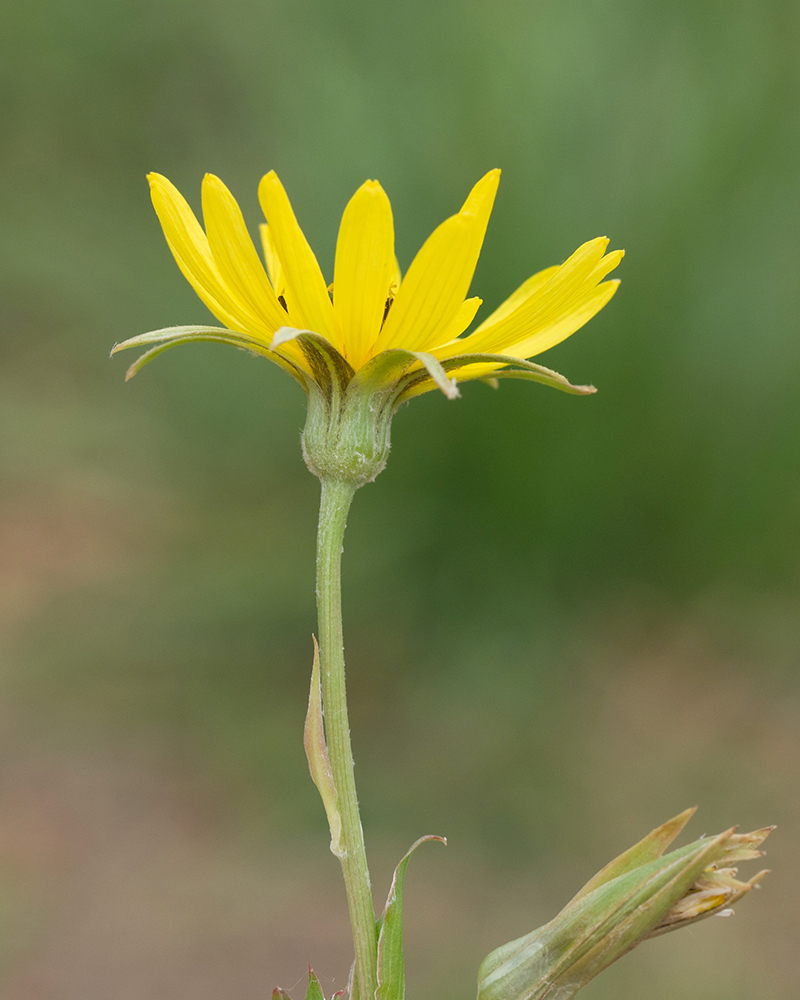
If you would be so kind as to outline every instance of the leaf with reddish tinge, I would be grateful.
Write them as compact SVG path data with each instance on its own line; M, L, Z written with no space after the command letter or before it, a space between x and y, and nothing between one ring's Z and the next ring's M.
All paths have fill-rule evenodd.
M323 992L319 981L309 965L308 972L309 979L305 997L305 1000L325 1000Z

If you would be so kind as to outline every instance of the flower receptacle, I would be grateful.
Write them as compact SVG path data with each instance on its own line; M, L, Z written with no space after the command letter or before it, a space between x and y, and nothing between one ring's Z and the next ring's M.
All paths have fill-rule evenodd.
M320 478L350 483L357 488L374 480L385 467L390 449L390 432L393 412L389 392L371 392L352 382L345 390L326 392L314 384L309 391L307 419L302 437L303 456L310 471Z

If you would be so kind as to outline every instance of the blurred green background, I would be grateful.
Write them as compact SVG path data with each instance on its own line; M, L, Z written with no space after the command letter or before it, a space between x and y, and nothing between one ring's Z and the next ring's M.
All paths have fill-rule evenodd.
M687 804L702 805L693 833L779 822L767 860L774 873L735 915L644 945L585 990L586 1000L781 1000L798 994L800 658L800 249L800 9L794 0L635 1L279 0L6 0L0 11L0 694L0 984L7 1000L254 1000L297 985L310 961L329 993L344 986L350 957L343 893L301 744L314 623L313 556L317 486L299 457L304 397L277 367L232 350L203 344L173 352L124 385L126 358L107 361L113 342L166 325L209 321L173 262L149 203L144 173L163 171L198 208L202 173L217 172L236 194L255 233L258 178L275 167L328 276L342 207L365 177L379 177L393 201L401 266L489 167L505 171L473 289L491 310L529 275L601 233L626 250L620 294L585 328L542 360L600 393L584 400L523 383L467 387L457 403L431 393L398 414L389 469L355 499L345 557L347 652L357 770L377 898L384 897L394 862L421 833L447 834L451 846L420 851L406 883L408 991L422 1000L472 997L477 964L490 949L546 920L606 860Z

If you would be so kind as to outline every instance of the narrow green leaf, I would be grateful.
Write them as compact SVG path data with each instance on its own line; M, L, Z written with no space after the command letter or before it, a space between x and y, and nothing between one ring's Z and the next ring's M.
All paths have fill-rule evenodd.
M409 859L419 845L427 841L437 841L446 845L446 838L431 835L427 835L416 841L400 862L395 870L388 898L382 915L378 922L378 967L377 971L378 985L375 995L375 1000L403 1000L405 993L403 950L402 905L404 880Z
M112 356L118 352L136 347L148 346L173 339L207 335L240 338L248 339L249 335L238 333L223 327L219 327L199 325L185 325L164 328L137 335L115 345L110 352ZM267 344L261 343L262 348Z
M482 381L510 378L531 380L571 394L586 395L596 393L595 386L573 385L568 379L556 372L527 360L504 355L474 353L452 357L441 362L441 368L445 374L473 364L490 363L505 366L477 378ZM435 386L428 382L433 377L431 371L413 371L405 375L401 383L397 401L398 405L416 395L432 390Z
M328 820L331 836L330 850L338 857L343 857L344 847L342 843L342 824L338 804L338 798L325 738L320 670L319 649L316 637L312 636L314 645L314 652L308 709L304 729L304 745L312 778L321 796Z
M573 385L564 377L529 371L510 368L494 372L493 379L505 379L528 380L554 388L560 391L575 395L590 395L597 392L596 386L588 385Z
M291 1000L289 994L280 987L273 988L272 1000Z
M572 394L592 394L596 392L595 386L574 385L564 376L557 372L528 360L505 355L476 353L456 356L443 362L443 367L449 372L471 364L489 362L508 366L489 373L492 378L515 378L532 380Z
M263 342L251 336L219 327L193 326L181 326L162 329L139 335L117 344L112 348L111 355L136 347L154 345L142 355L128 368L125 378L129 380L151 361L173 347L184 344L201 342L224 343L268 358L293 377L307 393L306 374L288 358L274 351Z

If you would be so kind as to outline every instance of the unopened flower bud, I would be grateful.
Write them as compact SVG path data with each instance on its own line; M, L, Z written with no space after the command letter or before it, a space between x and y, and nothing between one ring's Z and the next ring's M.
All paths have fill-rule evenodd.
M764 877L764 871L745 882L737 880L735 863L762 856L759 847L773 827L739 835L734 828L714 837L705 837L666 855L662 854L695 812L688 810L658 828L599 872L552 921L535 931L490 953L479 970L478 999L488 1000L569 1000L602 970L645 939L717 914L730 914L730 907Z

